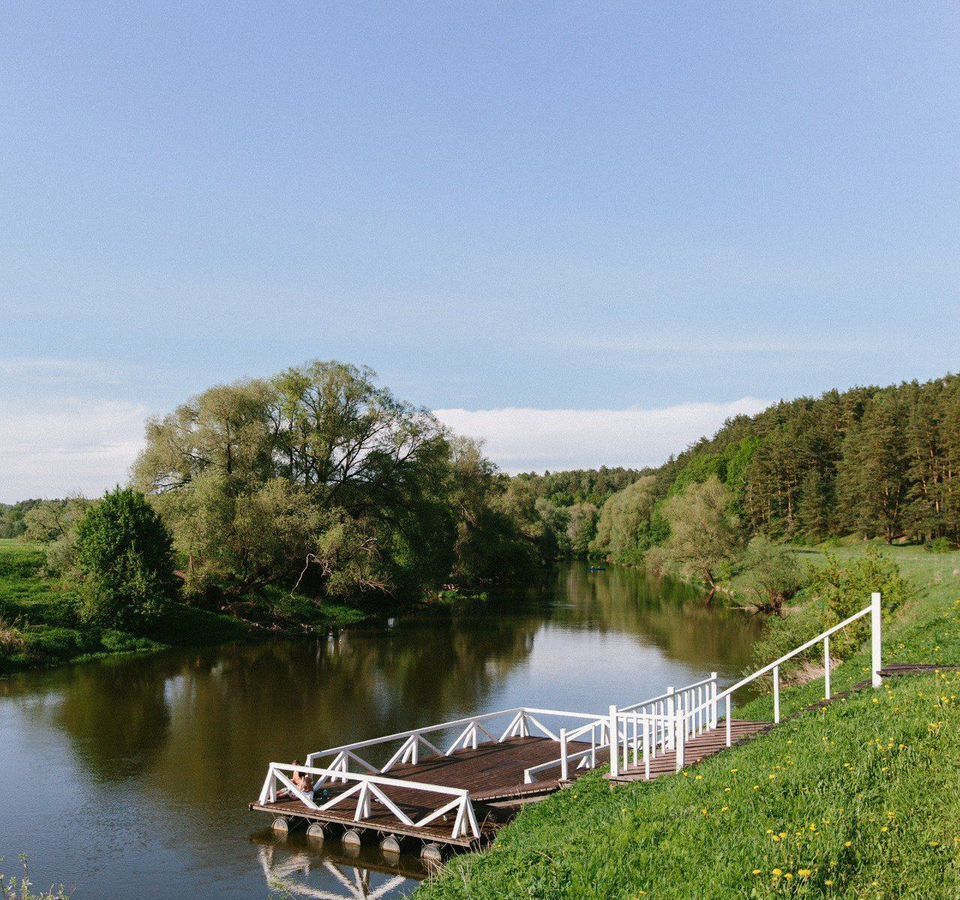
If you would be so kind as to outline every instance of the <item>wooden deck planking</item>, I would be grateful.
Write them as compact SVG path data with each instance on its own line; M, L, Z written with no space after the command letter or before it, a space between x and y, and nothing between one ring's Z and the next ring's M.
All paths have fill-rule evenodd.
M715 755L726 749L726 725L722 721L718 727L686 741L684 748L684 762L686 767ZM750 739L759 734L769 731L773 726L769 723L740 721L734 720L731 724L731 745ZM676 772L676 751L668 751L650 761L650 780ZM646 780L643 762L633 766L631 754L629 766L621 770L618 776L606 776L612 783L629 783Z

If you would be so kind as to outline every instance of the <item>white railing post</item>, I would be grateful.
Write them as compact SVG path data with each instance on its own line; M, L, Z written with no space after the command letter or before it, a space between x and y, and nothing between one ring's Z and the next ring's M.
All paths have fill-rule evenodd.
M709 727L714 730L718 725L717 707L717 696L718 692L717 685L718 672L712 672L709 685L710 707Z
M684 766L685 733L686 729L683 710L682 706L678 706L674 719L675 725L674 729L675 737L676 761L676 772L681 771Z
M882 611L881 602L882 598L880 592L872 592L871 620L872 654L872 687L879 688L882 684L882 677L880 673L882 666Z
M668 686L667 691L667 713L668 721L672 723L675 721L676 706L673 686ZM668 730L668 745L667 749L675 749L675 728L671 726Z
M780 693L779 670L779 666L775 666L773 669L773 682L774 704L774 715L775 723L780 723Z
M643 757L645 780L650 781L650 735L648 719L645 715L642 726L643 744Z
M559 732L561 757L561 781L565 782L569 780L569 775L568 752L566 732L566 728L561 728Z
M727 694L725 698L725 720L726 742L726 746L729 747L732 745L732 710L731 695Z
M825 677L825 700L831 700L831 672L830 649L830 641L829 636L824 638L823 646Z
M617 716L617 709L616 705L610 705L609 710L610 721L609 728L610 764L610 772L613 777L619 776L619 740Z

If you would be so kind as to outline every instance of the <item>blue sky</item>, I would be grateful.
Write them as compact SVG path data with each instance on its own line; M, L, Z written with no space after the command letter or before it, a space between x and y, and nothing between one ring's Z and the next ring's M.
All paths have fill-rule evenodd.
M31 493L92 492L123 478L148 414L162 412L210 384L278 370L314 357L370 364L397 393L489 438L491 453L509 468L657 461L733 411L836 386L927 378L957 368L954 349L960 310L960 10L954 4L279 4L51 3L5 3L0 10L0 380L0 501ZM686 429L653 428L674 414Z

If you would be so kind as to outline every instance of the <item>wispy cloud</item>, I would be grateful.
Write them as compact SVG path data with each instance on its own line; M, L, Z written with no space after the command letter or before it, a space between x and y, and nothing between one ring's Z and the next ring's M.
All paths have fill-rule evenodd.
M28 402L0 398L0 501L9 502L30 497L56 497L74 493L95 496L107 488L126 481L130 468L142 443L147 408L143 405L113 400L69 398L37 398Z
M484 440L487 455L509 472L594 467L602 465L640 467L658 464L703 436L713 434L727 418L740 414L754 414L769 404L751 396L727 403L688 403L660 408L594 409L557 409L511 408L479 410L439 409L435 411L439 419L456 432Z

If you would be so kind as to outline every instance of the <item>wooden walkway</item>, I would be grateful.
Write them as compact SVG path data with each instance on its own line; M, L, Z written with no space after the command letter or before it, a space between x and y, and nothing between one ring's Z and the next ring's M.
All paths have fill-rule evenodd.
M684 749L684 763L685 767L698 763L727 749L725 724L721 724L719 728L711 729L696 737L687 739ZM731 745L745 741L770 730L774 725L768 723L733 720L731 724ZM676 751L671 750L654 757L650 763L650 780L676 773ZM642 761L637 765L633 765L632 760L630 765L621 771L618 776L607 775L606 778L614 784L620 784L645 781L645 769Z
M420 759L418 764L399 765L389 770L389 778L468 790L480 818L481 836L451 837L451 825L456 813L451 812L427 826L409 826L402 823L384 806L375 802L368 817L355 822L357 795L345 797L343 803L322 811L311 809L297 799L283 799L273 803L252 803L249 809L290 817L395 835L407 836L463 847L472 847L489 840L501 824L492 807L546 796L560 788L558 763L555 777L524 784L524 770L556 760L559 752L557 742L545 737L529 736L509 738L500 743L481 744L475 749L461 749L447 756L433 755ZM449 797L411 788L390 791L390 799L413 820L424 817L447 802ZM325 803L350 789L352 784L331 784L327 782L318 796ZM597 748L597 765L608 763L609 750ZM571 753L589 749L591 745L570 742ZM571 770L571 779L584 771Z

